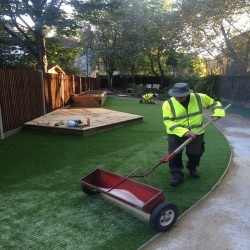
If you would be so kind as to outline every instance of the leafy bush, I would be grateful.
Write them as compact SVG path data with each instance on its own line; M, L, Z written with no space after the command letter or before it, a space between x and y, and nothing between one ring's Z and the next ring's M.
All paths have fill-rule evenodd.
M170 98L169 94L168 93L168 92L170 88L170 87L166 88L163 88L159 93L157 98L160 100L166 100Z
M132 83L131 86L132 89L134 89L134 92L131 94L136 97L141 97L147 92L146 89L142 84L138 85L134 83Z
M208 75L205 77L200 79L196 85L195 86L195 91L198 92L206 94L213 98L214 98L218 97L216 96L217 88L217 84L219 80L219 76L218 75L210 74L212 75Z
M158 99L161 100L166 100L170 98L169 94L168 96L168 91L172 88L175 83L181 82L185 82L189 84L190 89L194 89L194 87L197 83L198 82L198 78L196 77L190 76L192 77L168 77L167 81L168 83L168 87L166 87L160 90L159 93Z

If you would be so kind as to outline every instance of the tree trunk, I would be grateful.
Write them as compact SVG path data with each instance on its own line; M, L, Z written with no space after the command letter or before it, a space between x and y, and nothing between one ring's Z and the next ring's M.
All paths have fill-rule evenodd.
M161 64L160 55L160 50L158 47L157 54L157 62L160 73L160 87L163 88L164 86L164 82L165 74L163 68Z
M148 57L150 61L150 67L153 74L157 77L159 76L155 70L154 69L154 63L151 55L149 54L148 53Z
M39 25L39 26L36 27L36 41L37 47L38 59L37 57L38 65L38 69L43 71L43 72L47 73L48 67L48 65L46 53L46 44L45 33L43 27Z
M131 71L132 83L135 83L135 67L134 63L131 67Z
M113 77L112 79L113 72L109 71L107 72L108 80L108 86L111 90L113 87Z

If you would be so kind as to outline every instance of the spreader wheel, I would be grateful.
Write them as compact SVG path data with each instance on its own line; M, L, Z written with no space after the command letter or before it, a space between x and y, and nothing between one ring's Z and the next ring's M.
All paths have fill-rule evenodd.
M179 213L178 208L174 205L173 204L161 203L154 209L150 217L150 223L152 227L158 231L163 232L169 230L173 225L176 221Z
M81 190L84 192L89 195L94 195L100 193L98 191L83 184L81 184Z

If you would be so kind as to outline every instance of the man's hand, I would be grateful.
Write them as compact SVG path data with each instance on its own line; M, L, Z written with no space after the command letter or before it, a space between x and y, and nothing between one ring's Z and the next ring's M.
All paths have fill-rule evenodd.
M186 137L190 137L195 138L196 136L196 134L190 131L187 132L183 135Z

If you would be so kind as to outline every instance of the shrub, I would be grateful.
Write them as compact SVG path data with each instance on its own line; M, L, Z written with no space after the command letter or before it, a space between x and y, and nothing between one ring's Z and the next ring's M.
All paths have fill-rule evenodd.
M142 84L138 85L134 83L132 85L131 83L131 88L134 89L134 92L131 94L136 97L141 97L147 92L146 89Z
M205 77L200 79L196 85L195 86L194 90L197 92L203 93L208 95L213 98L216 98L217 88L217 84L219 80L219 77L220 76L211 74L212 75L208 75Z

